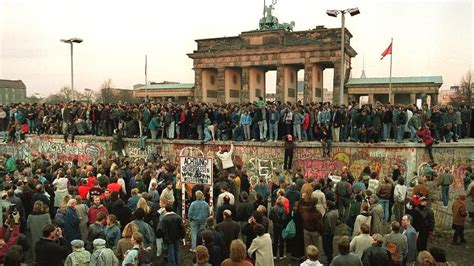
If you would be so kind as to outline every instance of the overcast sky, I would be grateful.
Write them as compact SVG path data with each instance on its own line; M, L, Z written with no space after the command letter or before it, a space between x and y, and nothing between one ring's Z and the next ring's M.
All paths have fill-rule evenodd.
M134 84L144 82L144 55L148 53L148 79L154 81L194 82L192 62L186 54L197 48L195 39L229 36L237 36L240 32L257 29L263 10L263 0L247 0L231 1L225 0L175 1L61 0L0 0L0 79L22 79L28 88L28 95L39 93L44 96L70 85L70 51L68 45L59 41L63 38L79 37L85 41L74 46L74 61L75 89L80 90L87 88L97 91L104 80L111 79L114 87L131 89ZM473 5L471 0L435 1L418 0L394 1L372 0L362 1L340 0L278 0L274 12L280 22L296 21L295 31L312 29L319 25L334 28L340 27L340 18L329 17L325 13L326 9L360 8L361 15L346 18L346 25L352 34L351 45L359 54L352 61L352 77L360 77L364 57L367 77L381 77L389 75L389 57L380 62L380 55L390 42L390 38L394 37L393 54L393 76L413 76L442 75L444 80L443 90L456 83L473 66ZM325 86L332 88L329 75L325 75Z

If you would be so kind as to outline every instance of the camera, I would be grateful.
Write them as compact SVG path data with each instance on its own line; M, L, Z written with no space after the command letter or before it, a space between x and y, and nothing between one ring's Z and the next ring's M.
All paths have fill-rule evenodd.
M16 205L17 204L12 204L9 206L8 215L9 213L9 218L10 218L14 219L12 218L17 214Z

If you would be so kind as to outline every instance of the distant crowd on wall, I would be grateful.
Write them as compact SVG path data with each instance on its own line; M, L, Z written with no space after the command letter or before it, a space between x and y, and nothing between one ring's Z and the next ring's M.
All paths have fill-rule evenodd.
M147 102L140 104L123 103L109 104L89 104L75 101L58 104L8 104L0 107L0 131L4 133L4 141L22 141L25 134L63 134L66 141L70 138L73 142L76 135L112 136L114 133L120 137L161 139L193 139L205 142L217 140L250 141L277 141L288 135L293 135L296 141L314 141L378 143L385 141L395 141L400 143L407 139L411 142L422 142L422 136L416 132L423 128L429 128L436 144L440 141L450 142L469 137L472 118L470 107L463 105L456 108L452 106L429 106L425 104L420 108L415 105L367 104L363 105L353 102L347 105L339 105L328 103L294 103L268 102L259 97L258 101L243 104L201 103L188 102L184 104L169 102Z

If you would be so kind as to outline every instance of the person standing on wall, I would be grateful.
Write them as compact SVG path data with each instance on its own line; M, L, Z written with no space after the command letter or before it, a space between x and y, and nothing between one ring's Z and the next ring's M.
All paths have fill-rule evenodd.
M292 168L293 155L295 146L294 140L292 135L288 134L283 138L285 145L284 144L285 149L284 156L284 170L288 170Z

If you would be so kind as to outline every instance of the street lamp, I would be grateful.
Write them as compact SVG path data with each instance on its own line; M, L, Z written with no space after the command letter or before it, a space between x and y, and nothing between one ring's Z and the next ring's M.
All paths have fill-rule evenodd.
M360 14L359 8L355 7L356 8L351 8L343 10L327 10L326 13L327 15L333 17L337 17L340 13L341 15L341 64L340 91L340 95L339 104L343 104L344 102L344 79L345 73L344 58L345 31L345 13L349 13L352 17L353 16Z
M79 43L83 42L83 40L79 38L72 38L68 39L61 39L60 41L65 43L69 43L70 44L71 58L71 89L74 93L74 84L73 67L73 43Z

